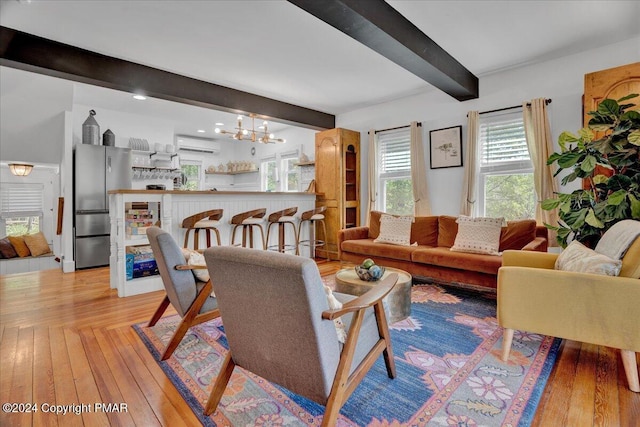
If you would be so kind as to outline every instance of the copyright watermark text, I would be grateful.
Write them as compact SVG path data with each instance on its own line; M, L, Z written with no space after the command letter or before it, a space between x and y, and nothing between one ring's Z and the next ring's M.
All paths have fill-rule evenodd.
M100 412L101 413L124 413L128 412L128 405L125 403L117 403L97 402L90 404L71 404L25 403L6 402L2 404L2 412L7 413L35 413L39 412L60 415L65 415L69 414L80 415L84 413Z

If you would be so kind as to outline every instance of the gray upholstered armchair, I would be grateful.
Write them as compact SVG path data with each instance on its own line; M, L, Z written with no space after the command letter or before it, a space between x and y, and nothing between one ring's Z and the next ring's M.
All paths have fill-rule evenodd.
M161 356L161 360L168 359L180 343L185 334L190 327L210 320L219 316L216 298L212 297L212 289L211 280L205 283L196 281L192 269L200 267L187 264L181 249L170 234L155 226L147 229L147 236L151 247L165 288L166 294L147 326L154 326L161 317L170 303L182 318L182 320Z
M230 350L225 358L205 408L205 414L210 414L217 408L233 370L236 365L318 403L326 407L322 426L334 425L340 409L379 356L383 354L389 378L395 378L395 367L388 328L382 301L397 282L397 274L392 275L364 295L357 297L333 293L344 304L341 309L330 310L321 278L316 263L310 259L287 254L233 247L213 247L204 251L205 258L215 290ZM347 337L344 346L339 342L333 320L340 316L347 328Z

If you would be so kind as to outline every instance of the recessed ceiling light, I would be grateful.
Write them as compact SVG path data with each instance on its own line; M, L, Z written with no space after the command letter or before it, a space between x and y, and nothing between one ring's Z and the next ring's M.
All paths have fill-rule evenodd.
M224 126L224 123L220 122L216 122L215 125L218 126Z
M198 129L197 132L200 133L205 133L205 130L201 129Z
M144 96L139 94L135 94L137 95L133 95L133 98L137 100L144 100L148 99Z

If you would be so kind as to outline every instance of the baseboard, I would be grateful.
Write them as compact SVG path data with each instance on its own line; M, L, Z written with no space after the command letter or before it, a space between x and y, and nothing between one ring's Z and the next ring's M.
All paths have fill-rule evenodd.
M74 260L68 261L70 260L63 260L62 263L62 269L63 273L71 273L75 271L75 262Z

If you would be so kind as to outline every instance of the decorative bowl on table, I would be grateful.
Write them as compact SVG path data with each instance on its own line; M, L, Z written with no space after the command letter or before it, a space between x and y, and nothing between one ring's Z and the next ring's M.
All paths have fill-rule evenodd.
M376 281L381 279L384 273L385 269L386 268L375 265L368 268L359 265L354 267L357 275L361 280L366 281Z

